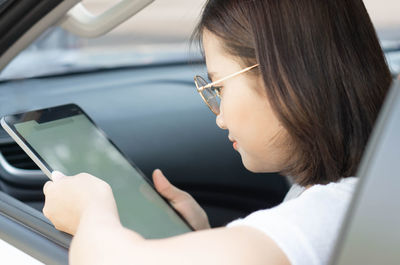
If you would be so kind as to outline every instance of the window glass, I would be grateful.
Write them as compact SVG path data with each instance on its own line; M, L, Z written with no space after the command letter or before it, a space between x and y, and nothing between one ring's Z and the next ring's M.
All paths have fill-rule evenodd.
M156 0L143 10L130 19L103 36L91 39L78 37L58 27L53 28L48 30L23 52L13 60L5 70L0 73L0 79L19 78L73 72L96 69L148 64L194 60L200 60L201 56L194 45L189 51L189 38L199 18L202 7L207 0ZM376 28L390 66L394 74L400 72L400 0L363 0ZM118 2L118 0L83 0L83 4L91 13L100 14Z
M383 1L377 0L364 0L364 5L365 3L367 9L376 29L386 56L389 66L391 70L394 75L398 75L400 72L400 0L387 0Z
M76 36L58 27L49 29L24 51L11 62L0 74L0 79L19 78L48 75L104 68L139 65L155 63L164 63L193 60L200 60L201 56L194 45L192 50L189 44L190 36L199 18L200 12L206 0L156 0L134 16L105 35L97 38L84 38ZM118 2L117 0L83 0L83 4L92 14L100 14Z

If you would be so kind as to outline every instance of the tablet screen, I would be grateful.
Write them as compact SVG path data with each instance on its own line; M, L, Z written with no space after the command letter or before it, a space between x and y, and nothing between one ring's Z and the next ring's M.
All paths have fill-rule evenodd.
M84 113L40 123L35 120L31 120L14 124L15 129L46 163L51 169L60 171L67 175L74 175L84 172L91 174L109 183L113 191L117 205L121 221L124 226L137 232L146 238L162 238L176 235L191 231L191 229L142 176L135 168L108 139L91 121Z

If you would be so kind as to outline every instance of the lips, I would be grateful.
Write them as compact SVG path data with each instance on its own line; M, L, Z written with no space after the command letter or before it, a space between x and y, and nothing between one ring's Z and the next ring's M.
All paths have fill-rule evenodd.
M237 143L234 139L229 136L228 135L229 140L233 143L233 147L236 151L237 149Z

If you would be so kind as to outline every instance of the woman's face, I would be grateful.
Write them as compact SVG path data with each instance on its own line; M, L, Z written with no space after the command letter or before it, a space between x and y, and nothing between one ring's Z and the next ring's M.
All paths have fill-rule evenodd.
M217 84L222 86L220 112L216 119L216 123L221 129L225 129L229 131L229 138L233 143L233 147L240 153L244 166L249 170L255 172L278 172L285 168L288 160L288 145L286 139L286 131L280 123L274 113L268 101L263 83L260 76L248 73L244 73ZM211 80L214 81L244 69L235 58L226 53L219 38L211 32L204 30L203 35L203 45L205 53L207 67ZM257 71L257 67L255 69L249 71Z

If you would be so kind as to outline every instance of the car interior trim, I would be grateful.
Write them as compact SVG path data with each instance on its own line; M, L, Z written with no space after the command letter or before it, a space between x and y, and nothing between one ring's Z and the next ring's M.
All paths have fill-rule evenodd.
M39 170L34 170L20 169L13 166L8 163L5 159L1 152L0 153L0 166L4 168L10 175L21 176L25 178L37 178L43 175L43 173Z
M79 2L79 0L63 0L58 6L53 9L45 16L41 19L28 30L25 32L19 32L22 36L17 40L1 55L0 60L0 70L2 70L19 52L23 50L37 38L41 34L50 27L59 23L64 16L66 12Z
M1 214L30 229L36 233L46 238L56 244L68 250L72 237L65 233L58 231L44 215L40 212L4 193L0 191L0 214Z
M31 229L17 222L0 212L0 238L6 242L45 264L55 264L53 265L61 264L68 265L68 250L51 241L39 234L35 232Z

